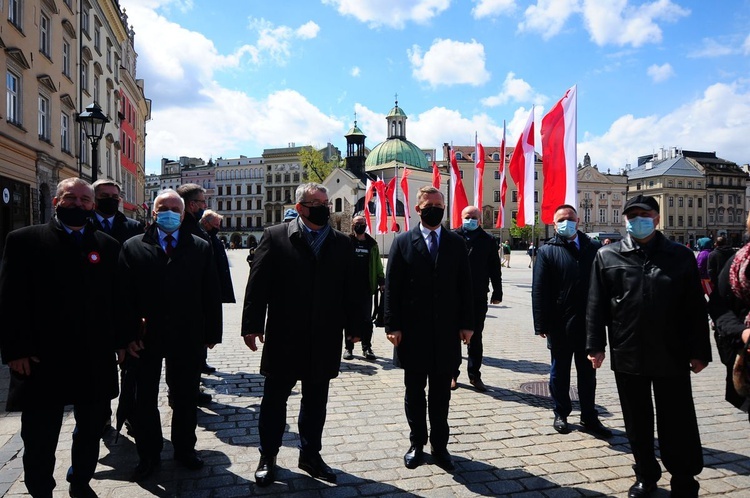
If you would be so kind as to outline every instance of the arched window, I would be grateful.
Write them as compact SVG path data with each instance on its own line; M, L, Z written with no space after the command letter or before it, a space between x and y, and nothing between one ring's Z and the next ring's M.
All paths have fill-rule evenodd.
M335 205L334 212L342 212L342 199L340 198L336 198L335 201Z
M462 160L463 158L462 152L458 151L455 154L456 161L457 160Z
M492 154L492 160L495 161L499 161L500 159L500 154L496 152Z

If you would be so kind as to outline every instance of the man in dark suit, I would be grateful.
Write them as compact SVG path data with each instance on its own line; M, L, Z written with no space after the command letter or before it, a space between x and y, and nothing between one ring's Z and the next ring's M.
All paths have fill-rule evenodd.
M95 208L92 220L98 229L103 231L117 240L121 245L128 239L134 236L144 233L144 229L143 225L135 220L126 217L119 209L121 198L121 188L119 184L112 180L108 179L97 180L93 185L95 196Z
M218 276L211 248L207 242L184 229L181 225L184 214L184 202L174 190L165 190L154 200L154 222L144 235L129 239L123 246L119 260L119 272L122 283L122 335L127 338L129 354L137 358L136 445L140 461L132 477L133 481L141 481L151 475L160 465L163 444L158 405L159 384L163 359L166 364L166 380L171 394L173 411L171 436L175 460L190 470L198 470L204 463L196 453L197 395L204 347L212 347L222 339L222 312ZM146 331L142 339L138 335L141 319L145 319Z
M206 209L200 221L200 225L208 235L211 242L219 276L221 291L221 297L222 303L236 303L234 292L229 263L224 243L217 236L224 216L212 210Z
M351 287L353 253L348 236L332 228L328 223L330 202L326 188L316 182L299 185L296 191L296 208L299 218L266 229L256 250L246 290L241 331L247 346L254 352L258 349L257 340L264 344L260 370L265 379L258 425L261 457L255 475L257 486L266 486L274 482L276 473L276 458L282 442L286 417L286 403L293 387L301 380L302 397L299 418L300 451L298 467L313 476L330 482L336 482L336 475L320 456L330 380L338 376L340 366L343 331L347 330L347 338L357 343L368 316L362 316L356 294ZM289 308L289 297L294 293L298 293L293 308Z
M0 340L3 362L9 365L12 377L9 398L18 404L21 411L21 434L24 444L23 462L26 488L33 497L52 497L54 486L55 451L62 423L65 405L73 404L76 423L72 445L72 464L67 473L71 496L97 496L89 484L97 465L105 408L117 394L117 346L114 324L117 258L120 248L116 240L95 229L89 220L94 206L94 190L85 180L74 178L60 181L53 202L55 216L49 223L17 229L8 235L0 270ZM24 326L11 326L18 323L20 316Z
M461 340L467 345L471 339L474 320L470 269L466 245L460 236L442 228L440 224L444 213L444 201L442 193L433 187L422 187L418 193L416 210L422 220L415 228L397 237L391 246L386 273L385 306L385 328L388 340L396 346L398 356L405 372L405 410L410 429L410 447L404 458L405 467L412 469L420 465L424 458L423 449L428 439L425 387L429 379L429 415L431 430L429 436L433 457L438 465L447 470L453 470L452 460L447 448L449 433L448 417L451 379L460 362Z
M483 348L482 335L485 320L488 309L487 298L490 280L492 284L491 304L499 304L502 300L502 280L497 241L479 226L480 210L473 206L468 206L462 210L462 226L454 231L462 237L467 245L472 278L474 315L473 334L467 348L468 358L467 374L471 385L481 392L486 392L487 388L481 378L480 370L483 357ZM458 368L451 381L451 389L457 389Z

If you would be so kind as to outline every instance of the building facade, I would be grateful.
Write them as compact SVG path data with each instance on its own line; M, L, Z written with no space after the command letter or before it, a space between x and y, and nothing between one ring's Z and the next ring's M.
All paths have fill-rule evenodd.
M263 157L254 157L240 156L239 158L217 159L215 171L216 183L216 205L215 210L224 216L220 237L229 242L234 247L246 247L249 239L258 241L263 230L264 204L264 182L265 172Z

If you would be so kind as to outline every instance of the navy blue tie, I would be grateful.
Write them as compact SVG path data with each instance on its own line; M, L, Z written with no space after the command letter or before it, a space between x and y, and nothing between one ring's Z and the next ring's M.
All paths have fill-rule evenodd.
M438 252L438 239L435 231L431 231L429 235L430 244L429 251L433 262L435 262L437 258Z
M105 232L109 234L111 231L111 225L108 219L107 218L103 218L105 219L102 219L102 226Z

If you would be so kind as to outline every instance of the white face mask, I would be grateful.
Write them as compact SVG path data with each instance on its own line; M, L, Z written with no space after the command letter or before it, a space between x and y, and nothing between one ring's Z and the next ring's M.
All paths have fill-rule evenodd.
M626 231L633 237L637 239L644 239L651 235L655 230L654 219L649 217L634 217L632 218L628 218L626 224Z
M556 223L556 232L561 236L565 238L570 238L575 235L577 230L576 226L576 222L569 220L562 220Z

